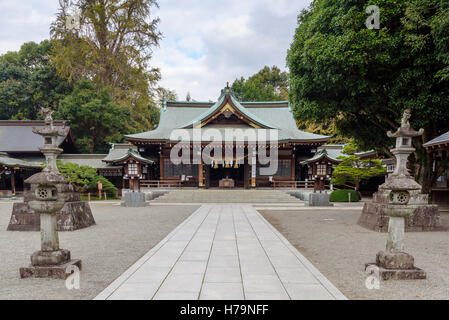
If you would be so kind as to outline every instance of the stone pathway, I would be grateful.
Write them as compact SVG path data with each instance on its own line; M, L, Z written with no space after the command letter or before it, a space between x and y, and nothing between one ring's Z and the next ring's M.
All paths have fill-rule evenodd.
M162 241L132 266L94 299L101 300L107 299L170 300L229 300L259 300L291 299L295 300L310 299L346 299L344 295L334 286L272 226L250 205L204 205L173 231Z

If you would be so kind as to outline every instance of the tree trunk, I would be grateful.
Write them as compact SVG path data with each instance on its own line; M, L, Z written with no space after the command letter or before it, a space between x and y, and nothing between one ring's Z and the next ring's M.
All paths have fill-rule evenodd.
M433 155L429 153L429 154L426 155L426 159L425 162L422 162L418 163L419 168L418 173L416 177L418 182L421 184L423 193L428 194L432 191L431 190L435 177L434 178L433 165Z
M433 124L428 124L425 128L422 138L415 139L414 143L416 150L414 154L415 160L415 179L422 187L422 193L426 194L430 194L433 185L436 181L438 174L437 170L434 171L433 168L435 157L435 153L427 152L423 146L423 142L429 141L435 137L435 128Z

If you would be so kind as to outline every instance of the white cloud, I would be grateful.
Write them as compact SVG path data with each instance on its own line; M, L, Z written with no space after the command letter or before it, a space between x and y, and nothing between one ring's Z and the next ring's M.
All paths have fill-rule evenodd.
M160 29L164 35L159 48L155 49L152 65L161 68L162 78L160 85L177 91L180 99L184 99L188 90L195 100L216 100L227 81L231 82L242 76L248 77L267 65L276 65L284 69L286 52L293 38L299 12L310 4L311 0L226 0L159 0L161 8L153 13L161 18ZM18 50L21 44L28 41L38 42L49 37L49 26L57 11L59 4L57 0L24 0L18 1L0 0L0 54L10 50Z

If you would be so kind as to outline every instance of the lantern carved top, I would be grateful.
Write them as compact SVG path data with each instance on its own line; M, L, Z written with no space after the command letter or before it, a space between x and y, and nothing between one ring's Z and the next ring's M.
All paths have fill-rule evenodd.
M396 159L396 166L395 170L388 178L385 184L384 184L379 188L386 190L421 190L421 186L410 175L407 168L407 163L409 155L415 151L412 145L412 138L423 135L424 129L417 131L411 128L409 120L411 116L411 111L408 109L404 111L400 126L394 134L390 131L386 134L391 138L396 138L396 147L391 150Z
M31 184L48 185L67 184L67 181L60 174L57 168L56 161L57 157L63 150L58 147L57 142L57 138L60 136L67 136L69 128L67 127L58 128L53 125L53 120L52 116L53 110L46 108L41 108L41 114L45 116L45 126L40 128L32 128L33 132L44 137L44 145L39 149L44 155L46 159L46 166L43 171L32 176L24 182Z
M409 120L411 116L411 111L410 109L406 109L403 114L403 116L401 120L401 127L397 129L397 130L394 134L390 131L387 132L387 136L391 138L408 137L413 137L420 136L424 133L424 129L420 129L419 131L415 131L413 128L412 130Z

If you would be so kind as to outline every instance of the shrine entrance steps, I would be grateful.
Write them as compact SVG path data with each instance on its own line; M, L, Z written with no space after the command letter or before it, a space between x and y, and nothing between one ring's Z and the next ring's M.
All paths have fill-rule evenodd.
M280 190L255 190L235 189L231 190L223 189L219 189L215 190L173 190L162 196L155 199L150 203L227 203L231 204L236 203L282 203L303 204L303 201Z

